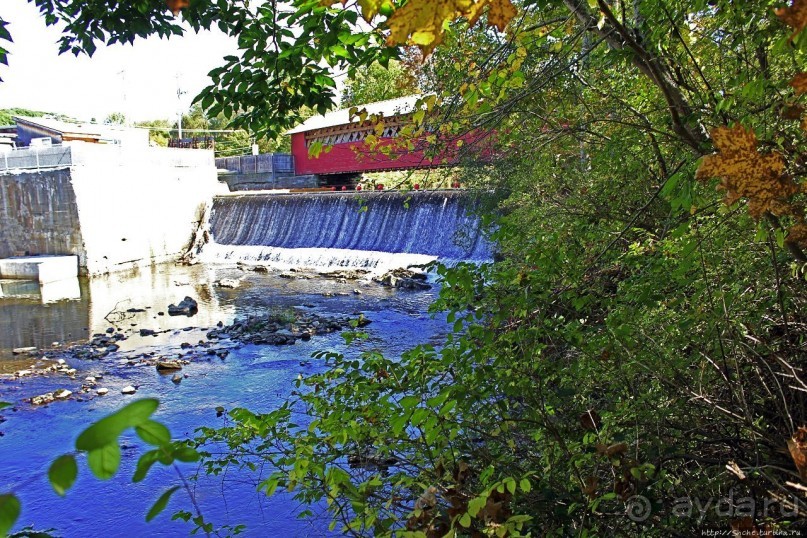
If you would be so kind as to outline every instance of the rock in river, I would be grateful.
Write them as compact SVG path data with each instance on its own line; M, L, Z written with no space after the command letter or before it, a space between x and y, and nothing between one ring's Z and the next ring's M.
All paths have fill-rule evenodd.
M182 363L177 360L166 360L164 361L158 361L156 365L156 369L160 371L175 370L182 369Z
M135 394L137 390L136 387L132 386L133 385L129 385L122 388L121 391L122 394Z
M54 402L54 397L53 393L46 393L41 395L32 397L30 402L34 405L42 405Z
M183 315L192 316L198 312L198 303L192 298L187 296L176 305L172 304L168 306L168 314L172 316Z

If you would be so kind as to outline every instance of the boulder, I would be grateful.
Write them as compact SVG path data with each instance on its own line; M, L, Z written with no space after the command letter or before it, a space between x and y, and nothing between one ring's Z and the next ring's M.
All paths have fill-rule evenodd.
M397 280L395 287L400 289L413 290L427 290L431 288L431 285L419 279L411 278L402 278Z
M198 311L198 303L190 297L187 296L176 305L172 304L168 306L168 313L170 316L185 315L189 317L195 315Z
M134 394L137 392L137 388L131 385L129 385L122 388L121 391L122 394Z
M65 389L60 389L53 392L53 397L56 399L67 399L68 397L72 395L72 391Z
M32 397L30 402L34 405L43 405L54 402L54 393L46 393L41 395Z
M12 350L12 354L16 355L23 354L31 354L36 352L38 348L31 346L33 347L25 347L13 348Z
M168 360L164 361L158 361L155 368L159 371L173 370L177 370L182 369L182 363L177 360Z
M99 396L103 396L107 394L108 394L109 390L108 388L98 388L96 391L96 392Z
M239 279L226 278L222 278L215 284L219 287L233 289L239 287L240 283Z

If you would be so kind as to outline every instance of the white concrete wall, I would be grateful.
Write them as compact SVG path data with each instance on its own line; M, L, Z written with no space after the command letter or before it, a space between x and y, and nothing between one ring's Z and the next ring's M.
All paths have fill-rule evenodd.
M72 144L71 182L75 193L83 245L80 265L88 274L99 274L148 265L177 258L187 248L193 231L214 194L226 191L226 187L218 182L212 151L168 148L141 148L88 144Z

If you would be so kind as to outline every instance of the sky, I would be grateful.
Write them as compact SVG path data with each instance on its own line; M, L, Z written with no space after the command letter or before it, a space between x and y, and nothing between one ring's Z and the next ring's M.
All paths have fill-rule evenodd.
M25 0L0 0L0 17L9 23L7 27L15 42L9 45L9 66L0 65L0 108L18 107L64 114L85 121L95 119L100 122L113 112L123 112L130 121L176 118L179 111L187 111L195 95L210 83L206 73L223 63L223 56L237 53L236 41L217 30L195 34L190 30L185 36L162 40L157 37L136 40L133 45L100 46L91 59L85 56L74 57L70 52L59 56L57 42L61 34L59 28L46 26L36 7ZM178 87L184 93L178 98Z

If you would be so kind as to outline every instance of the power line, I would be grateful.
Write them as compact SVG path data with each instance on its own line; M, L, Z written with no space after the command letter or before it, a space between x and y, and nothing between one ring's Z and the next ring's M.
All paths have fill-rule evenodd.
M183 133L199 132L204 133L235 133L242 132L246 133L248 131L237 129L239 130L229 130L201 129L190 129L182 128ZM139 126L135 128L152 130L159 131L177 131L177 127L159 127Z

